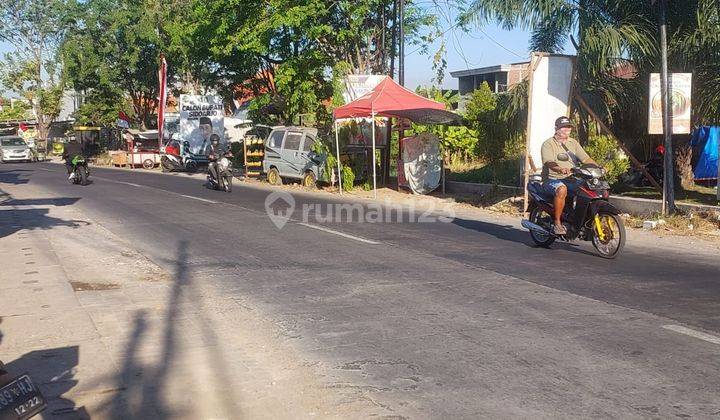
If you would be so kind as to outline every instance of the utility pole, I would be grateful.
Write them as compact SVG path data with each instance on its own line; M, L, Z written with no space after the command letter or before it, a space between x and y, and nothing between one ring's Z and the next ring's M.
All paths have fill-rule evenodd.
M399 75L399 84L404 87L405 80L404 75L405 77L405 52L404 48L405 44L404 27L404 0L399 0L398 14L399 24Z
M661 89L662 103L664 146L665 150L664 157L663 198L663 214L668 215L674 213L675 209L674 196L674 175L672 140L672 119L669 94L670 87L669 82L667 55L667 37L666 18L667 0L658 0L660 20L661 63Z
M395 73L395 67L396 43L398 31L398 0L393 0L393 5L391 18L393 23L391 34L390 59L389 76L394 79ZM383 164L383 180L386 185L390 184L391 148L393 136L392 127L393 129L393 118L387 118L386 143L386 155Z
M404 6L405 0L399 0L398 12L399 34L398 33L399 51L398 76L398 81L401 86L405 86L405 50L404 15ZM404 136L404 131L403 129L405 121L401 118L397 118L396 121L399 125L398 137L399 145L399 152L402 156L402 140ZM399 173L398 175L398 183L399 181Z

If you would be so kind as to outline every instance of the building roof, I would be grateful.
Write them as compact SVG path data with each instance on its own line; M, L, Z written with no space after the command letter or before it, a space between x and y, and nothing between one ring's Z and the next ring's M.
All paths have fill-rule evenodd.
M529 65L529 62L520 62L518 63L504 64L479 68L455 71L450 73L452 77L456 78L468 76L480 75L493 73L500 72L507 72L518 66L525 66Z

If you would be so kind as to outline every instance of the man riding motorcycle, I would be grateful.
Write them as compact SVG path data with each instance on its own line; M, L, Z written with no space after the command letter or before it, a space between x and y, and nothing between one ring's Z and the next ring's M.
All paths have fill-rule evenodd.
M216 134L212 134L210 137L210 145L208 146L207 153L209 163L208 165L208 169L211 175L215 180L219 180L218 160L222 158L227 152L220 144L220 137Z
M570 177L572 168L584 164L592 164L597 165L584 150L576 140L570 137L573 125L568 117L562 116L555 121L555 135L544 142L541 149L543 168L542 175L544 191L548 194L554 196L554 226L553 230L556 235L567 235L567 229L562 225L561 219L568 195L575 196L578 186L574 178ZM565 155L568 159L560 159L561 155Z
M74 170L74 166L72 160L77 156L83 156L84 150L83 144L75 138L71 137L68 143L65 144L62 156L65 162L66 169L68 174L68 179L72 180L75 175Z

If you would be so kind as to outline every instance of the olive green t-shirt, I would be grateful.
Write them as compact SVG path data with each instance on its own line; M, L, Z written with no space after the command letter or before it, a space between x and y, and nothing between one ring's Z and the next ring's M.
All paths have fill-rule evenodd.
M542 175L543 180L552 179L562 179L568 176L557 172L549 170L547 165L552 162L557 163L560 168L566 168L570 169L589 159L589 156L575 139L569 137L565 142L566 150L553 136L543 143L541 150L541 154L543 165ZM564 161L557 158L560 154L568 155L568 159Z

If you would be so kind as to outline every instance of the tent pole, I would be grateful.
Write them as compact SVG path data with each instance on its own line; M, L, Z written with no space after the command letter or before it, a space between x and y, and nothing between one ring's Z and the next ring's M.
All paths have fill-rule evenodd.
M376 155L375 150L376 146L375 125L375 114L371 112L372 124L372 151L373 173L373 186L374 198L377 199L376 171Z
M343 193L342 177L341 170L340 160L339 141L338 125L337 120L335 120L334 125L335 125L336 149L336 154L338 174L338 183L340 195L344 194Z

